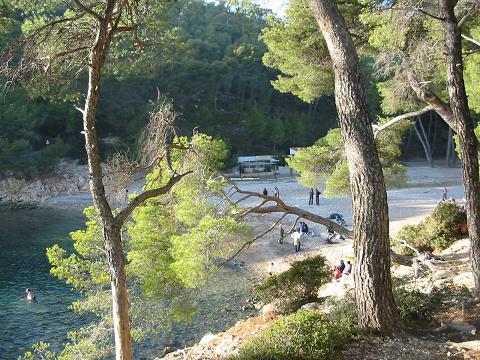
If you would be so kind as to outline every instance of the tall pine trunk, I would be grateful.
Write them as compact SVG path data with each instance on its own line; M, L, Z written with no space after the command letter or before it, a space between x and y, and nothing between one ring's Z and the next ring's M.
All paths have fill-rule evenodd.
M383 174L371 127L361 79L357 53L349 32L334 0L309 0L310 6L326 41L332 61L335 77L335 96L339 124L341 129L349 167L353 207L355 267L354 272L356 301L360 327L386 335L392 334L400 325L399 314L393 300L390 261L388 206Z
M89 61L89 80L86 100L83 115L84 130L86 142L85 146L87 155L90 189L95 207L100 218L103 228L104 245L106 249L111 281L113 318L115 338L116 360L132 360L132 345L131 340L127 289L126 287L125 262L121 244L120 227L115 221L112 211L105 194L98 140L95 123L97 106L100 95L102 69L108 54L110 43L112 38L109 29L113 8L115 1L110 1L105 12L105 16L99 23L94 46L90 52Z
M460 147L463 178L465 190L467 219L469 235L471 243L470 254L471 265L476 293L480 292L480 187L477 142L469 110L463 75L461 32L454 11L457 1L451 0L439 0L439 7L446 38L446 47L445 52L447 68L448 89L451 107L458 137Z

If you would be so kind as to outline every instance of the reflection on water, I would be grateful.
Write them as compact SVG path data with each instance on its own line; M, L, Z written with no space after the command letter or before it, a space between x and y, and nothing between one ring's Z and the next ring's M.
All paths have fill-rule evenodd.
M85 320L67 309L73 300L79 298L64 283L49 274L50 267L44 251L55 243L68 250L73 248L68 232L84 227L84 218L81 210L73 208L63 209L50 208L29 210L0 210L1 227L0 232L0 359L15 359L29 349L32 344L43 341L51 344L54 350L60 350L66 339L67 332L76 329L86 322ZM192 322L187 324L174 324L168 333L160 333L134 346L137 359L149 359L160 355L164 346L182 347L190 345L199 340L207 332L216 332L223 331L251 313L242 310L245 300L249 296L252 282L244 271L238 272L231 269L223 269L210 280L208 287L201 292L198 298L199 311ZM37 293L37 301L33 303L26 302L23 297L26 288L31 288Z

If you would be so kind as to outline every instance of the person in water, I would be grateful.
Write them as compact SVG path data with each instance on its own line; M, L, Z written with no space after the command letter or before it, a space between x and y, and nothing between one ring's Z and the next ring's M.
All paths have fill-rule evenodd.
M36 295L32 289L28 288L26 290L26 296L25 294L26 300L31 302L36 300Z

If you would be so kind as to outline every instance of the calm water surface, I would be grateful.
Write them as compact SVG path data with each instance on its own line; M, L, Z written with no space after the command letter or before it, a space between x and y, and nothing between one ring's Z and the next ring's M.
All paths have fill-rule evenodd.
M79 298L64 283L49 274L50 267L44 250L56 243L69 251L73 249L68 233L84 227L84 219L81 209L71 208L48 208L29 210L12 210L0 209L0 360L15 359L29 349L31 345L39 341L49 342L54 350L60 350L65 342L67 332L76 329L85 323L86 319L75 314L67 309L72 301ZM224 269L211 279L209 287L199 295L198 302L199 311L191 323L184 325L173 325L172 330L167 333L159 333L135 346L136 359L150 359L160 355L164 346L184 347L199 341L206 332L217 332L225 330L239 320L252 313L241 310L245 300L249 296L253 279L243 271L238 272L231 269ZM24 290L30 286L37 294L37 302L27 303L23 298Z
M82 319L69 311L68 307L77 296L67 288L63 282L53 277L49 273L50 267L45 252L46 248L56 243L69 250L73 249L68 235L70 231L75 230L82 226L84 219L80 209L52 209L12 210L0 209L0 359L15 359L33 344L39 341L45 341L51 343L57 349L63 342L67 332L73 330L79 325L83 323ZM33 288L37 295L37 301L33 303L26 302L22 297L27 287Z

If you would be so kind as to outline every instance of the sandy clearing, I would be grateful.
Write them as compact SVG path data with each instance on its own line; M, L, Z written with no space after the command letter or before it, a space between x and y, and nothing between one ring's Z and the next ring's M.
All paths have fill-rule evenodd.
M409 182L407 188L388 190L388 197L390 221L390 231L393 235L402 227L407 224L416 224L432 211L441 197L443 186L447 186L449 195L460 201L464 195L460 169L439 167L433 168L420 164L414 163L409 165L408 172ZM272 269L274 273L286 270L292 262L320 253L327 257L328 261L332 264L336 263L341 259L353 255L352 245L350 241L342 241L330 245L325 243L326 233L324 226L309 223L309 228L315 232L315 237L302 237L302 249L300 253L295 254L292 241L289 237L284 239L284 244L278 244L279 233L276 229L256 242L240 256L240 260L254 270L264 274ZM292 177L274 180L238 181L238 185L245 190L261 192L265 186L271 195L275 186L279 188L281 198L287 203L326 217L333 212L341 213L345 216L348 226L352 225L352 210L350 197L331 198L320 197L320 206L308 205L309 189L299 184ZM272 214L260 216L251 216L250 221L256 228L255 233L260 233L268 228L278 219L279 215ZM290 227L295 220L296 216L289 216L281 222ZM244 203L251 206L259 202L251 200Z

